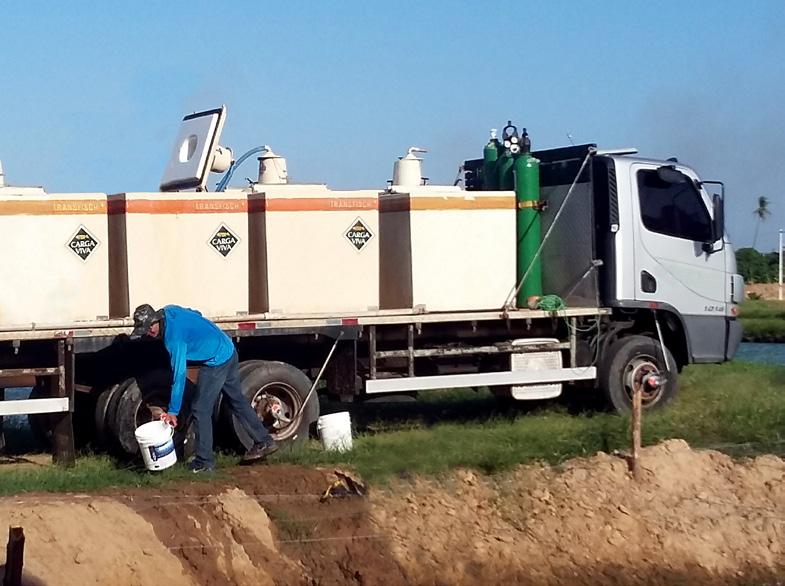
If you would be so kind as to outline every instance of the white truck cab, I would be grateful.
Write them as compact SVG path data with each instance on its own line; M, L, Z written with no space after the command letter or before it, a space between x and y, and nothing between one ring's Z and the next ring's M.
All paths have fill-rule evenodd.
M604 157L610 183L614 180L618 208L617 221L609 220L610 235L605 259L615 270L604 301L609 307L658 309L670 320L677 320L684 334L688 362L721 362L732 357L741 339L741 325L736 319L737 307L743 298L743 281L736 271L735 254L725 233L722 195L709 191L717 182L702 182L693 169L676 161L662 161L626 156Z

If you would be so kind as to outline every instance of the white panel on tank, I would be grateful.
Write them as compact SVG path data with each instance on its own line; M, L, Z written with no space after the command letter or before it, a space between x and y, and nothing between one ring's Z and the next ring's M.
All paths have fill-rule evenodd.
M243 191L233 190L223 192L178 194L176 198L164 193L127 193L110 195L109 240L113 260L109 274L110 291L109 312L112 317L128 317L139 304L148 303L156 308L171 303L191 307L210 317L227 316L248 313L248 240L247 196Z
M107 195L100 193L81 193L49 194L29 188L5 188L0 189L0 232L6 235L0 250L0 270L6 286L0 288L0 324L4 327L38 324L66 324L108 317L108 258Z
M426 186L394 189L380 196L380 305L382 309L422 309L428 311L460 311L498 309L515 286L516 236L515 195L513 191L465 191L455 186Z
M226 114L226 106L215 109L191 114L184 117L169 161L160 184L161 191L174 191L194 189L201 190L205 188L214 155L223 126Z

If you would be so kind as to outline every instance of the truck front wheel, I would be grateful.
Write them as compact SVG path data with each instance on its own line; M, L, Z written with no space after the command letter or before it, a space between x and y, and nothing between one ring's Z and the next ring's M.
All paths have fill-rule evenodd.
M634 335L619 339L608 348L599 369L599 384L611 406L620 413L627 413L631 412L633 391L639 387L642 394L642 405L644 409L659 409L668 404L675 396L678 390L678 373L676 363L670 351L665 347L661 347L658 341L646 336ZM667 356L667 369L664 356Z

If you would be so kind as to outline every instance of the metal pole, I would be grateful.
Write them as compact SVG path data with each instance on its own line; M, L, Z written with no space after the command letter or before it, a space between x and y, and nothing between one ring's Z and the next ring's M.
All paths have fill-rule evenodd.
M296 416L303 412L309 400L313 394L318 384L333 355L338 344L344 335L344 331L341 331L335 340L332 347L319 372L313 382L310 390L303 402Z
M779 231L778 264L779 271L778 284L778 298L781 302L783 299L783 261L782 257L783 253L783 231L781 228Z

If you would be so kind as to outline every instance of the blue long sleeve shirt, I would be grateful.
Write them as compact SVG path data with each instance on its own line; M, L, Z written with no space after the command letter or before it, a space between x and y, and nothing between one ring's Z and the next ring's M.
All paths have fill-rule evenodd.
M170 414L177 415L181 409L186 377L187 362L195 362L207 366L216 366L226 363L233 355L235 348L230 338L212 322L202 316L200 312L175 305L168 305L163 308L164 314L164 327L163 338L165 346L170 355L173 380L169 409Z

